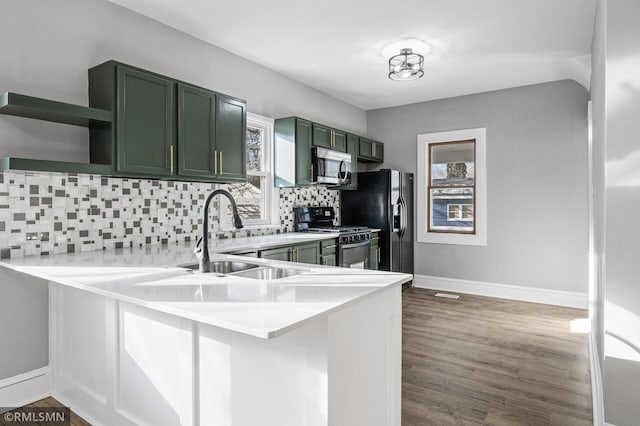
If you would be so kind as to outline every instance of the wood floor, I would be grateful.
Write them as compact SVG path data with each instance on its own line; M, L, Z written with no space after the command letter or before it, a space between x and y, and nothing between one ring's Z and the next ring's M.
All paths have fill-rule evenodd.
M58 422L19 422L9 423L13 425L30 426L89 426L91 425L71 410L71 417L70 421L66 419L64 423ZM48 408L52 408L58 412L60 408L64 408L63 404L62 404L52 397L49 397L35 402L24 407ZM0 417L0 425L4 424L2 415Z
M588 314L583 310L467 295L461 295L458 300L434 298L435 291L412 288L403 292L403 371L402 426L435 425L552 425L557 426L592 425L591 392L587 334L570 332L570 321L577 318L586 318Z
M403 292L403 365L402 426L445 425L530 425L573 426L592 425L591 394L587 334L570 333L570 320L587 317L587 312L582 310L466 295L457 300L435 298L435 291L412 288ZM60 403L51 397L30 405L45 407L61 407ZM84 426L89 424L73 413L71 426Z

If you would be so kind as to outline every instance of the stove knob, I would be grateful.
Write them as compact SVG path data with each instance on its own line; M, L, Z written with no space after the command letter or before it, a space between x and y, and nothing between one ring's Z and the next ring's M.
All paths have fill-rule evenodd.
M348 239L349 242L353 242L354 238L353 236L349 236Z

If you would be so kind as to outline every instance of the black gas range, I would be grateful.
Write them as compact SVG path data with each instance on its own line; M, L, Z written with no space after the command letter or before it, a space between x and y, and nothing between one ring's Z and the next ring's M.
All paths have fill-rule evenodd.
M338 233L338 246L337 248L338 266L369 269L369 266L371 229L365 227L349 226L334 226L335 212L332 207L299 207L294 209L294 223L296 232L323 233Z

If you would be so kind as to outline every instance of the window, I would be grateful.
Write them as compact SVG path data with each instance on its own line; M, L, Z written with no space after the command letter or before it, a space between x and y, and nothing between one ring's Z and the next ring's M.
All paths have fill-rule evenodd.
M448 208L447 221L454 221L452 222L461 221L473 221L473 204L448 204Z
M273 133L274 123L272 119L248 113L247 117L246 146L247 182L229 184L228 189L235 199L241 217L245 226L256 226L275 225L279 222L277 212L277 198L274 194L272 164ZM222 202L221 207L228 212L225 216L225 227L230 227L231 208L228 202Z
M417 238L419 242L454 244L486 245L486 175L485 171L486 143L486 128L418 135L418 233Z
M475 181L474 177L475 165L475 140L430 143L428 157L430 174L428 182L429 202L428 231L433 232L454 232L475 234L475 227L473 216L473 210L475 191ZM463 219L463 203L466 207L465 219Z

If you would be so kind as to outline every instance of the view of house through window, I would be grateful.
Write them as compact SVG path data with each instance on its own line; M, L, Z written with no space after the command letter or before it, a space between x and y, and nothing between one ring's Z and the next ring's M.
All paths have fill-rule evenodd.
M458 141L435 143L430 144L429 149L428 210L428 228L429 232L475 233L475 140L468 140L464 141Z
M268 224L271 219L271 193L273 184L272 177L270 157L273 126L272 121L263 119L250 113L247 118L246 143L247 183L230 184L228 188L236 201L239 212L245 224ZM228 217L231 213L230 206L226 205Z

